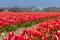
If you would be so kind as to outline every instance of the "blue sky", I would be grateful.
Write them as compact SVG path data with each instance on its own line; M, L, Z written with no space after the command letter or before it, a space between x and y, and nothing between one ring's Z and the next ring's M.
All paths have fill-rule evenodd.
M7 7L20 6L34 6L42 8L47 7L54 7L52 6L60 7L60 0L0 0L0 7Z

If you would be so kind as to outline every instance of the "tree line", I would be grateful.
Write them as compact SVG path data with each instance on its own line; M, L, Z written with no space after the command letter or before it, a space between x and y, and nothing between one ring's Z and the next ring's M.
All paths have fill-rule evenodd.
M3 7L5 8L1 7L0 8L0 12L60 12L60 7L53 7L43 8L42 10L39 8L35 7L31 6L33 7Z

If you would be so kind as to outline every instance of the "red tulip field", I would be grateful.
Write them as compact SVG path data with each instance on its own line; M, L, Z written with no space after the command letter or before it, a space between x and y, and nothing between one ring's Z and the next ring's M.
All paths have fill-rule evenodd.
M60 12L0 12L0 40L60 40ZM20 30L21 29L24 28L22 32L20 33L15 33L16 31L21 32L17 30L19 29ZM32 26L35 25L34 27ZM1 36L4 35L6 36ZM27 29L26 30L26 28L27 28ZM30 29L29 30L29 28L30 28ZM5 33L7 34L4 34Z

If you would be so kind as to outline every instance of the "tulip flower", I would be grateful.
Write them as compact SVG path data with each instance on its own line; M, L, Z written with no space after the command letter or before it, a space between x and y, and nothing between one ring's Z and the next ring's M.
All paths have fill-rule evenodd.
M6 38L2 39L5 40L9 40Z
M8 40L12 40L12 37L13 39L14 33L13 32L9 32L8 35Z
M56 34L54 37L54 40L59 40L58 36Z
M58 30L57 34L60 39L60 30Z
M48 40L50 36L48 34L44 36L44 40Z

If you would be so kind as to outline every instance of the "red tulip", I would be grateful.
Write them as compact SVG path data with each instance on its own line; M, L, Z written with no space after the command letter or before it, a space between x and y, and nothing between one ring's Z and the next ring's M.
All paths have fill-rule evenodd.
M44 40L48 40L50 36L48 34L44 36Z
M4 28L2 27L4 26L0 26L0 29Z
M8 35L8 40L12 40L12 37L13 39L14 33L13 32L9 32Z
M60 30L58 30L57 34L60 39Z
M59 40L58 36L56 34L54 37L54 40Z
M2 39L5 40L9 40L6 38Z

